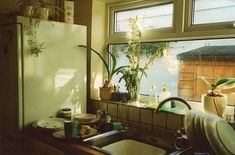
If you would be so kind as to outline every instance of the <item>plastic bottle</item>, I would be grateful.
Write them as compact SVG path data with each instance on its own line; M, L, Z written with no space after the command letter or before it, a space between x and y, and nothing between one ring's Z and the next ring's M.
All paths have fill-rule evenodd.
M169 90L167 85L165 84L164 83L161 91L159 94L159 102L160 102L167 98L171 96L171 92ZM172 106L168 103L164 105L163 105L162 109L167 109L171 107Z
M149 90L149 102L148 106L152 108L156 108L158 103L157 102L157 89L156 84L153 84Z

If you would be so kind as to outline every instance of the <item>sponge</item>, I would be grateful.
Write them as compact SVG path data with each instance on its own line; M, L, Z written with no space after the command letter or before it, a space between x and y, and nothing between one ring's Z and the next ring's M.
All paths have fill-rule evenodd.
M115 130L122 129L123 127L123 126L121 122L113 122L112 125L112 129Z

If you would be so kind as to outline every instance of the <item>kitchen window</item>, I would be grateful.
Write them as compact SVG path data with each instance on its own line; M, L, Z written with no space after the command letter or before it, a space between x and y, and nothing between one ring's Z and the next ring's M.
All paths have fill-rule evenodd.
M202 24L214 23L229 22L234 22L235 20L235 1L233 0L194 0L193 3L193 18L192 23L193 25Z
M205 76L209 80L213 82L220 78L229 77L235 77L235 59L233 59L235 52L235 30L233 27L234 11L230 13L231 17L218 18L212 15L226 12L223 8L221 11L219 7L219 2L223 1L223 7L231 8L234 1L232 0L217 0L213 1L205 0L170 0L160 0L155 3L149 3L143 4L138 1L134 3L109 7L109 34L107 42L110 46L111 51L118 56L118 65L123 65L128 64L128 60L125 57L123 50L127 45L128 39L128 32L127 23L123 22L122 18L127 17L127 14L136 15L143 9L144 14L153 7L156 9L168 8L168 20L173 17L172 23L167 26L163 26L155 25L149 26L146 22L142 22L145 28L142 32L142 42L146 44L156 45L160 42L170 42L169 59L161 59L156 61L147 71L148 78L143 77L141 82L140 91L141 94L148 95L151 87L155 84L157 85L157 90L159 93L164 83L167 84L172 96L180 96L190 100L200 100L200 95L207 92L208 89L201 79L201 76ZM113 79L114 84L120 86L120 91L126 91L124 80L119 83L120 75L115 75ZM144 55L141 59L142 63L144 63L146 59ZM214 3L217 5L212 5L206 6L205 3ZM188 62L188 58L193 55L194 59ZM228 90L227 94L235 91L235 90ZM215 14L210 12L215 10L217 10ZM152 23L156 22L154 17ZM208 15L209 20L205 19ZM172 16L170 14L172 8ZM222 57L227 54L227 56Z
M225 30L228 31L234 30L235 24L234 26L235 20L235 11L234 13L235 7L235 1L233 0L188 0L186 1L185 2L185 31L192 31L209 30L207 31L216 30L221 31L222 29L225 33Z
M128 23L129 18L137 16L140 17L142 25L143 38L149 40L154 39L156 35L160 35L164 33L175 33L175 29L177 22L175 17L177 13L176 8L176 0L159 0L155 1L141 1L125 2L117 4L108 4L107 10L108 14L108 31L107 42L128 42L126 35L129 30Z
M115 14L115 32L128 32L129 28L128 27L128 22L129 18L136 16L138 16L142 18L143 26L143 30L154 29L162 28L173 27L173 4L171 3L167 4L163 4L154 6L152 6L141 8L134 9L132 10L116 11Z
M151 87L155 84L157 87L157 91L160 92L163 84L167 85L170 91L172 96L179 96L191 100L201 100L201 94L206 93L209 89L204 83L201 79L202 76L206 77L209 81L214 82L220 78L231 77L235 77L235 39L210 39L206 40L178 41L170 41L169 55L168 59L161 59L156 61L151 65L147 71L147 77L143 77L141 82L140 93L144 95L148 95ZM128 65L128 61L123 52L123 50L126 46L126 44L115 44L110 46L112 51L117 57L117 62L118 66ZM113 83L119 86L121 91L126 91L124 80L119 83L120 75L119 73L113 77ZM141 56L141 62L143 65L146 60L146 56ZM224 91L227 93L231 93L235 91L234 89ZM153 47L158 44L157 42L151 43ZM150 44L148 43L142 43L145 44Z

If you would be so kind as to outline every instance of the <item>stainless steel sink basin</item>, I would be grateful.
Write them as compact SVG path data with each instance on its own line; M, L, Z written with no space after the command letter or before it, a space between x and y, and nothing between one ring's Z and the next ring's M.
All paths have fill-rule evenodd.
M168 154L175 151L173 144L173 142L168 140L162 139L155 137L146 135L142 135L138 133L134 130L114 130L109 132L108 132L95 136L88 138L83 140L83 142L97 149L98 149L102 150L108 154L120 154L120 153L121 152L116 152L117 150L112 148L120 148L118 149L119 151L122 149L125 153L129 147L138 146L138 148L144 148L140 150L142 150L147 151L142 153L150 153L151 151L156 154L157 151L161 154ZM130 152L127 154L135 154L132 149L132 153ZM121 153L123 155L123 151ZM130 148L129 151L131 151Z
M108 145L101 148L113 154L118 155L137 155L165 155L167 154L166 150L163 149L155 146L144 143L134 140L129 139L125 139Z

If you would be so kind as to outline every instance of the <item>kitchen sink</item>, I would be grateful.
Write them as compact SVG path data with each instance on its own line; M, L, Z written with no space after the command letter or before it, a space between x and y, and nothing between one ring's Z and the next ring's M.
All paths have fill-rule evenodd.
M175 149L172 141L164 139L159 138L154 136L144 135L139 133L135 130L131 130L127 129L128 130L115 130L111 131L91 137L83 140L84 143L109 154L121 155L136 154L140 154L141 150L143 155L148 154L169 154L175 151ZM138 151L138 153L135 152ZM136 149L138 148L139 150Z
M108 145L101 148L116 155L129 155L133 154L144 155L165 155L167 154L166 150L165 150L161 148L144 143L134 140L129 139L125 139Z

